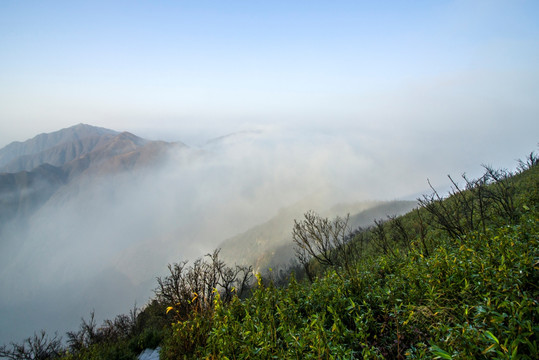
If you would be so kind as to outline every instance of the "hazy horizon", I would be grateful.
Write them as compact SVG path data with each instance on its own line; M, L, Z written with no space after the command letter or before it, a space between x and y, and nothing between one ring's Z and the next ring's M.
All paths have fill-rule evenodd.
M451 151L458 157L491 153L493 158L513 150L514 157L537 144L539 104L539 25L536 20L539 6L535 1L485 1L397 2L371 3L351 1L274 1L270 3L220 2L114 2L96 1L89 3L25 1L4 1L0 6L0 108L0 148L15 140L24 140L42 132L50 132L82 122L137 134L144 137L193 143L236 131L275 126L300 130L364 135L387 147L397 141L406 146L426 140L422 146L415 145L418 152ZM471 141L466 151L460 152L457 145ZM443 137L443 144L429 139Z

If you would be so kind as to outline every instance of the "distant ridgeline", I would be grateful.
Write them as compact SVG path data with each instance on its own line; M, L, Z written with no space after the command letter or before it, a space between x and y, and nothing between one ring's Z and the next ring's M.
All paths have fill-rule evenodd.
M318 202L306 200L280 211L278 215L266 222L232 238L226 240L219 245L221 249L221 255L224 261L231 264L253 265L256 272L265 272L269 267L275 272L286 271L296 260L291 230L294 224L294 220L302 217L305 210L311 208L322 209L322 215L329 217L350 215L348 226L354 230L360 227L366 227L374 224L374 220L403 214L409 211L417 205L416 201L396 201L380 202L372 201L338 205L326 210Z
M94 300L98 293L109 294L108 303L101 298L102 304L112 304L121 296L146 298L151 285L128 281L118 270L110 269L110 263L117 264L119 259L109 259L117 255L118 249L127 248L130 238L135 243L138 239L130 231L126 221L116 226L117 231L108 232L123 214L117 210L101 216L101 226L96 226L96 216L118 204L117 198L126 184L125 179L134 179L135 175L146 174L152 175L161 164L169 160L170 156L183 152L188 148L181 143L170 143L146 140L126 132L119 132L82 124L51 133L38 135L28 141L11 143L0 150L0 343L24 337L30 329L23 329L36 324L62 329L66 328L66 319L72 318L75 326L83 308L95 308ZM108 306L116 313L125 307ZM121 295L111 293L110 288L117 290ZM64 317L54 316L61 310ZM156 278L153 272L148 278ZM75 281L82 275L84 280Z
M22 219L28 216L42 205L67 184L77 181L82 176L89 177L125 171L153 164L163 158L169 149L185 146L180 143L172 143L145 140L127 132L120 133L106 129L83 124L46 134L42 134L23 142L14 142L0 149L0 224L10 220Z

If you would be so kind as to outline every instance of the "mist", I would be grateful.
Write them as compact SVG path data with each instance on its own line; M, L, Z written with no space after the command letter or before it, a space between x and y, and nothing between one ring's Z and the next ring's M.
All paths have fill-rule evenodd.
M86 317L94 310L99 321L128 311L135 304L142 306L149 300L156 285L155 278L165 274L168 263L195 259L211 251L222 241L269 219L282 208L321 192L327 195L327 207L334 203L358 200L367 196L376 198L392 196L366 186L369 176L360 175L371 171L371 161L359 153L361 149L354 145L355 139L315 133L297 133L271 128L237 133L214 140L201 147L182 148L172 153L165 162L134 171L109 174L94 173L65 185L58 191L22 225L12 222L2 233L2 250L0 256L0 344L21 339L41 329L62 334L78 327L81 317Z
M167 263L196 259L213 250L223 241L271 218L282 208L324 193L323 207L365 200L415 199L419 194L428 192L427 179L440 188L447 186L446 174L458 175L465 171L473 176L481 171L480 163L492 163L496 166L514 167L511 163L483 157L483 151L495 153L494 144L484 144L476 154L468 151L462 137L438 146L455 149L454 153L435 150L429 137L420 142L422 134L405 139L388 130L386 139L372 130L361 133L296 129L279 126L268 126L252 131L243 131L209 141L202 145L176 149L164 162L133 171L108 174L95 173L77 180L60 189L22 227L13 222L3 230L0 257L0 343L21 339L40 329L61 333L78 328L81 318L95 311L98 321L126 312L135 305L142 306L149 300L156 285L155 277L165 275ZM527 153L506 153L506 159L514 160Z

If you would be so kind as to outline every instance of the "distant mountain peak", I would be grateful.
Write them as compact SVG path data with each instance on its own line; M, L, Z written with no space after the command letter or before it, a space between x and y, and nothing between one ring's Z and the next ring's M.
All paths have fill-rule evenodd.
M47 163L57 166L60 166L87 153L104 141L118 134L118 132L111 130L82 123L50 133L43 133L25 141L21 142L13 142L0 150L0 172L16 172L25 170L29 171L42 164Z
M0 150L0 173L16 173L22 171L30 171L43 164L48 164L58 167L63 167L72 162L84 158L86 162L105 161L109 161L109 168L114 168L112 164L119 162L111 158L122 155L125 169L127 163L132 165L136 163L149 162L160 157L164 157L169 150L185 147L182 142L171 143L160 141L153 141L142 138L126 131L120 132L100 127L79 123L79 124L50 133L44 133L22 142L14 142ZM88 167L90 163L85 166L75 166L79 170ZM125 160L130 157L129 161Z
M108 129L87 124L83 123L79 123L75 125L67 128L64 128L64 130L67 129L100 129L108 131L113 131Z

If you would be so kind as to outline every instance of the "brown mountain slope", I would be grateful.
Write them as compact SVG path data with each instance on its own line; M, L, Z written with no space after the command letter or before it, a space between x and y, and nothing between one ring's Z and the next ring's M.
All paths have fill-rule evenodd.
M13 142L0 150L0 172L10 172L29 171L38 166L47 163L56 166L61 166L88 153L110 141L114 137L119 133L115 131L83 124L74 126L51 133L38 135L31 139L21 142Z
M40 164L31 170L24 170L11 173L6 172L0 173L0 232L3 224L15 218L23 219L30 215L57 193L61 192L63 197L69 197L69 189L75 189L82 185L66 186L75 183L88 184L95 181L96 177L111 175L159 164L166 159L169 152L174 149L181 149L186 146L181 143L172 143L146 140L127 132L119 133L85 125L78 125L55 133L41 135L21 144L26 144L18 150L25 151L30 151L41 148L37 143L47 146L60 141L65 141L60 144L41 152L31 155L24 155L12 160L12 164L17 162L26 166L33 164ZM48 161L57 164L52 166Z

